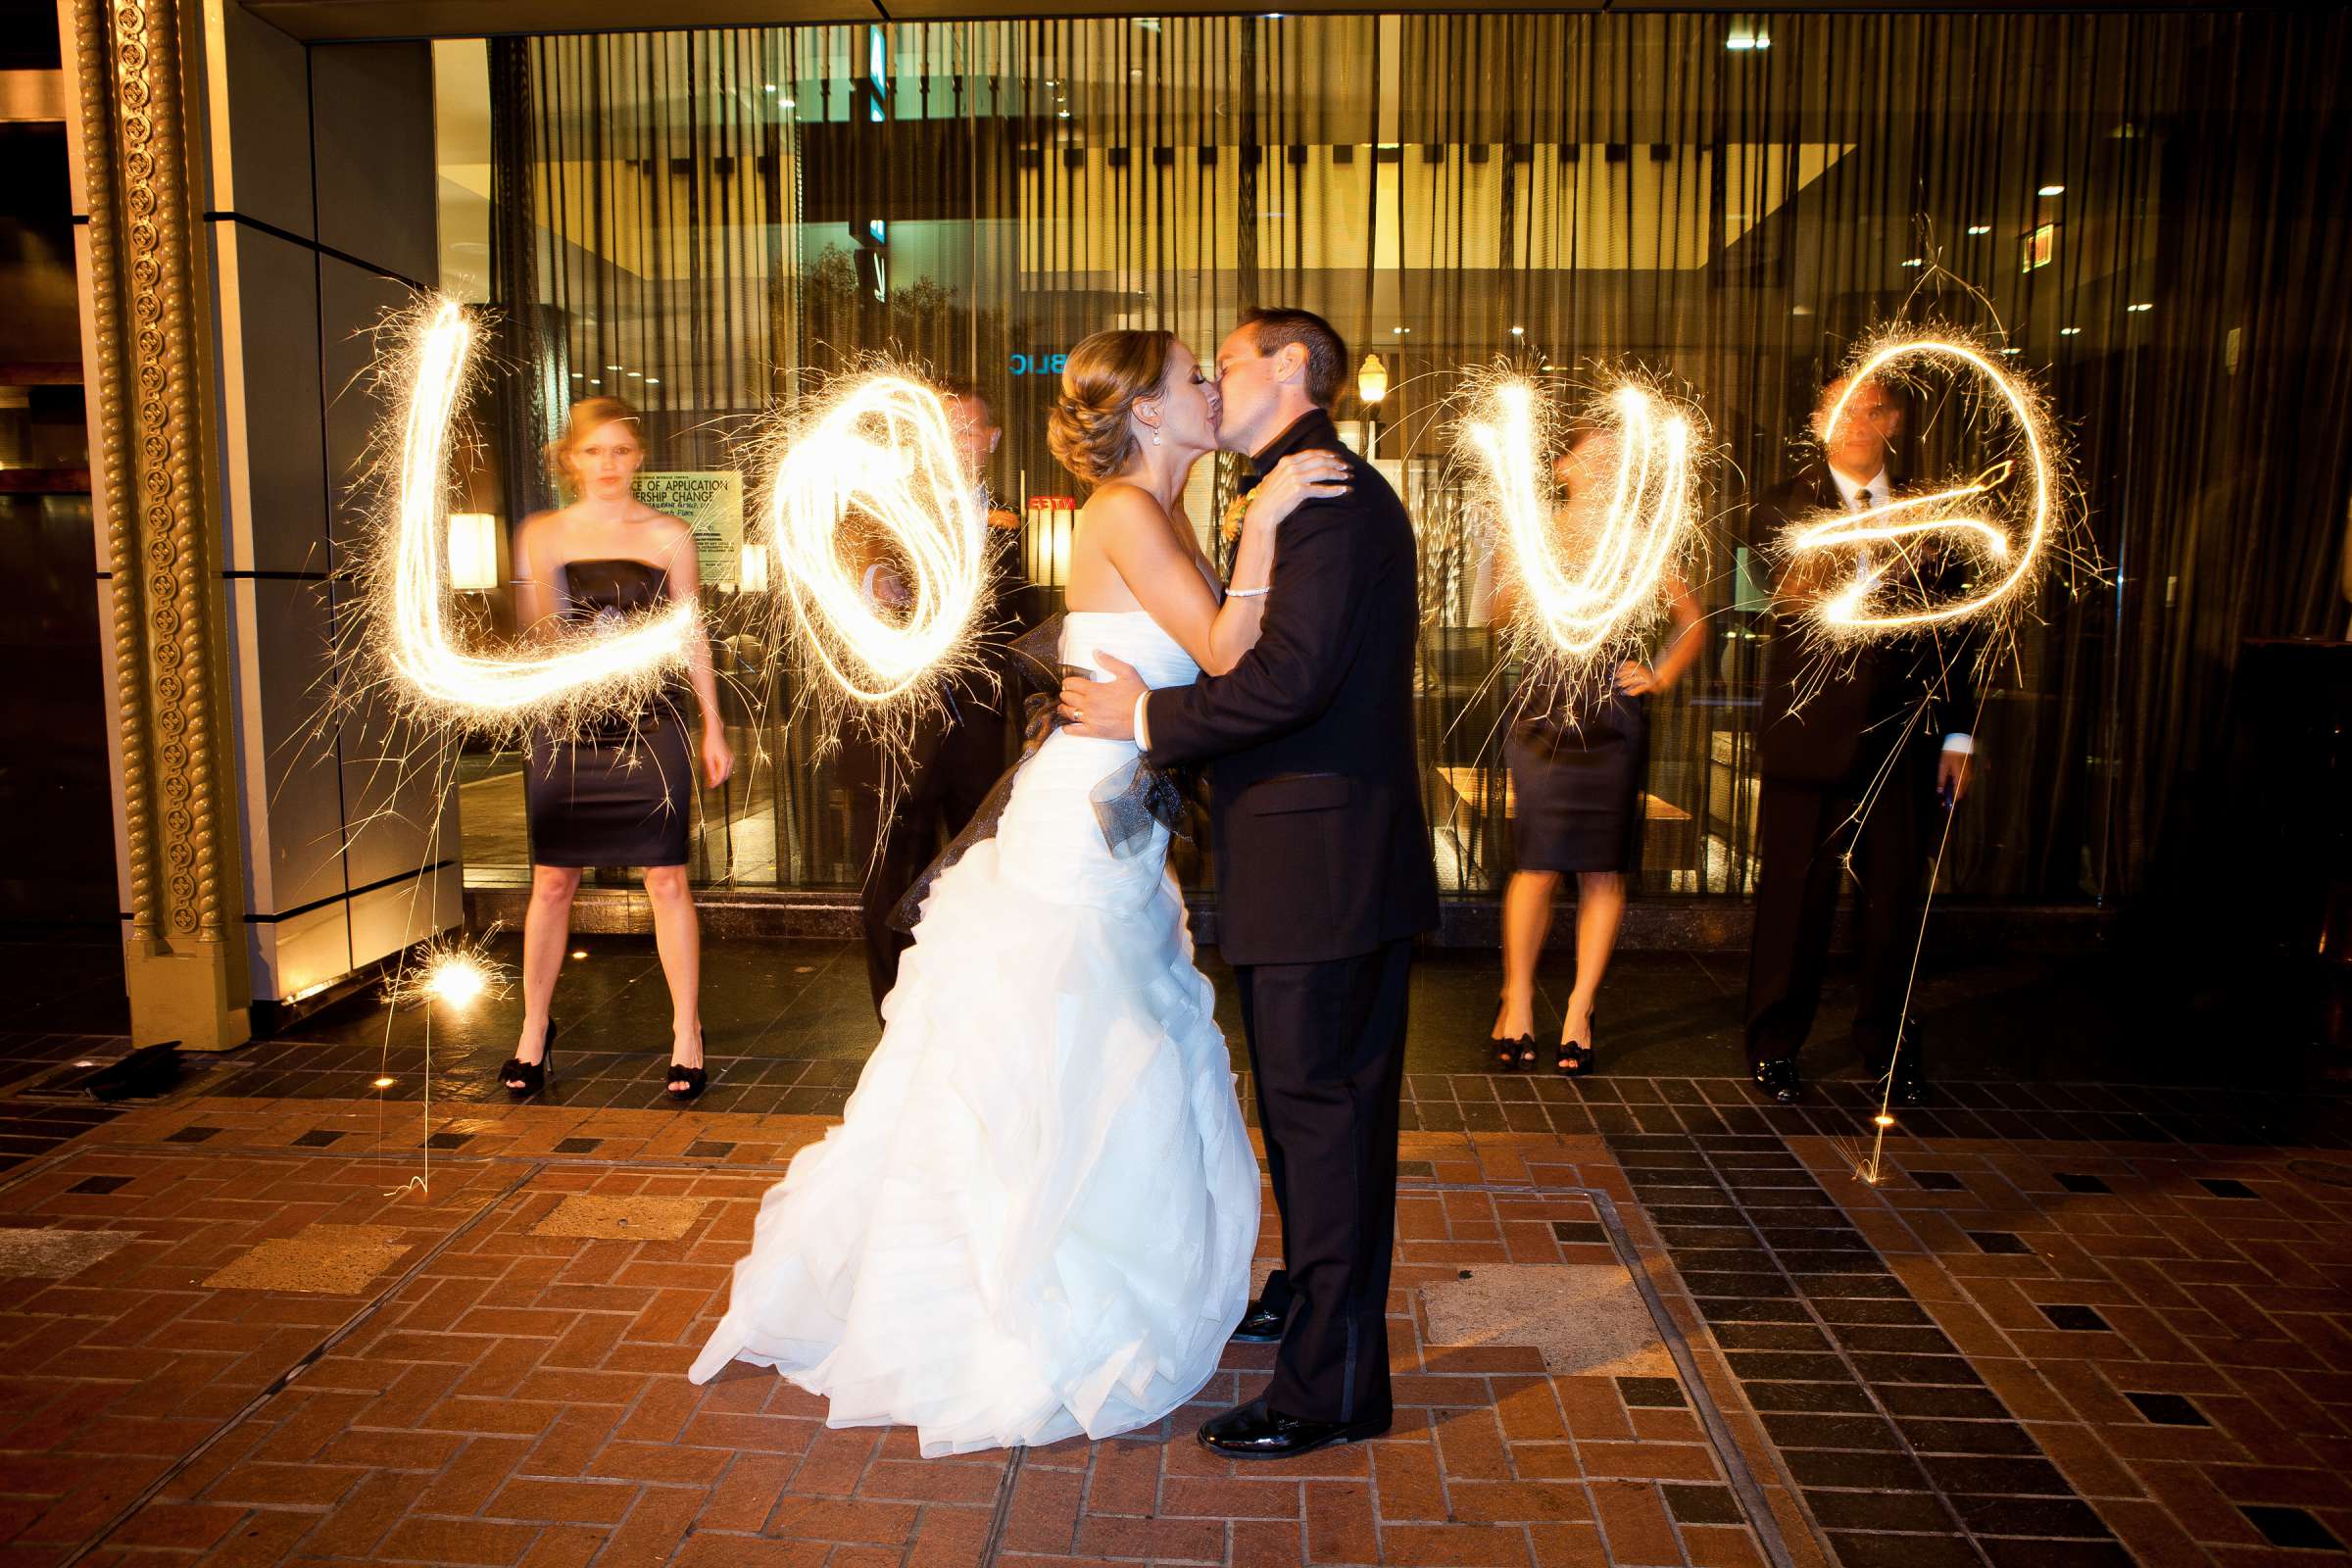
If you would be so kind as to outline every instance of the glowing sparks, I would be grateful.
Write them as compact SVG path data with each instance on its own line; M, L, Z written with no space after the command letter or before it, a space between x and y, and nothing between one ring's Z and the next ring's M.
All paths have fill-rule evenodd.
M947 409L938 393L910 375L886 369L851 376L828 389L811 414L781 439L760 513L793 624L795 648L849 705L871 710L930 698L939 679L963 664L986 574L987 517L958 458ZM896 606L869 591L869 568L878 564L901 590Z
M438 939L422 944L407 957L386 989L385 1001L394 1005L416 1005L436 1002L462 1010L480 1000L504 996L509 989L509 972L488 952L501 927L495 924L471 940L460 937Z
M454 956L436 963L426 982L426 989L436 1000L461 1006L479 999L490 987L490 977L481 965L468 956Z
M464 649L452 629L451 582L444 545L451 427L464 399L473 353L475 329L462 307L448 300L428 300L393 325L402 348L385 372L406 380L406 400L386 503L361 565L363 630L360 648L411 712L443 726L509 734L531 722L564 734L609 714L639 712L687 662L690 640L702 634L698 606L681 601L648 616L568 630L550 647L479 652Z
M1490 383L1461 431L1482 474L1481 500L1501 539L1504 561L1524 595L1522 620L1536 628L1568 661L1586 661L1607 654L1638 634L1662 610L1662 584L1694 542L1693 468L1703 434L1695 412L1632 381L1619 384L1590 410L1589 420L1614 463L1605 486L1555 514L1544 469L1550 447L1548 410L1533 382L1506 374Z
M1854 552L1860 564L1852 581L1819 596L1809 612L1819 628L1837 637L1865 637L1911 631L2004 612L2021 602L2049 564L2062 519L2065 460L2053 423L2037 392L1978 341L1942 328L1885 333L1860 353L1820 423L1825 442L1849 416L1848 404L1864 386L1909 382L1931 367L1965 379L1963 409L1987 428L1986 439L2010 449L1974 478L1922 494L1899 496L1863 510L1797 521L1779 543L1793 562L1838 550ZM1931 543L1966 559L1973 579L1958 597L1934 601L1920 586L1922 561L1914 547Z

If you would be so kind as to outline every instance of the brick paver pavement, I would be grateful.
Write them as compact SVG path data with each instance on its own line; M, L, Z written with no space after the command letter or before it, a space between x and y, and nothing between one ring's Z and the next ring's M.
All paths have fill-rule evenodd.
M1231 1465L1190 1441L1200 1418L1261 1381L1269 1352L1244 1348L1165 1430L1096 1444L925 1461L906 1431L825 1429L821 1402L752 1367L697 1390L681 1374L715 1319L763 1188L827 1124L819 1115L475 1104L427 1124L415 1103L193 1096L97 1120L0 1178L0 1226L82 1250L0 1276L0 1563L815 1564L1220 1563L2023 1564L2315 1560L2352 1536L2352 1161L2309 1149L2063 1135L1898 1138L1881 1184L1854 1180L1848 1149L1709 1081L1678 1088L1613 1087L1630 1112L1590 1132L1463 1130L1407 1134L1393 1321L1399 1421L1388 1437L1286 1466ZM1493 1264L1614 1263L1613 1218L1687 1355L1679 1377L1549 1372L1534 1348L1434 1346L1421 1289ZM253 1287L249 1269L341 1257L362 1272L320 1293Z

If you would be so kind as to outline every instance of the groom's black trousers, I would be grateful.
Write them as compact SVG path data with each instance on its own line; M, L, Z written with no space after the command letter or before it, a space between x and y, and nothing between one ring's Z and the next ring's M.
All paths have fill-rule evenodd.
M1236 971L1269 1169L1282 1223L1284 1267L1269 1279L1260 1299L1287 1317L1267 1402L1284 1414L1310 1419L1354 1422L1387 1417L1392 1409L1386 1312L1395 1218L1399 1107L1413 942L1406 938L1350 958L1324 962L1240 966Z

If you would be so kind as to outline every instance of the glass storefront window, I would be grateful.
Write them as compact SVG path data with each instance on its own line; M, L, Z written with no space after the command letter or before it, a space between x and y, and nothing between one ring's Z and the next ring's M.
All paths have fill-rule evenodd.
M748 423L820 375L879 352L981 382L1006 432L987 482L1026 526L1023 556L1051 597L1076 489L1046 453L1044 412L1070 345L1106 325L1166 325L1207 353L1247 304L1298 303L1327 316L1386 375L1383 397L1344 399L1341 425L1403 495L1426 543L1419 725L1433 854L1448 893L1488 896L1511 869L1499 735L1517 672L1497 665L1487 547L1467 529L1447 433L1462 368L1504 362L1571 390L1603 366L1639 366L1680 379L1706 408L1721 449L1700 581L1707 653L1652 711L1641 885L1649 894L1738 900L1754 885L1754 721L1761 655L1774 632L1747 517L1754 497L1794 468L1817 391L1860 333L1906 311L2005 329L2017 363L2043 375L2077 441L2091 531L2108 561L2127 555L2133 518L2210 488L2200 448L2240 394L2230 173L2261 148L2204 135L2206 63L2240 24L2223 16L1720 15L1247 17L817 26L528 38L441 46L445 284L499 311L506 372L493 390L503 522L554 499L537 454L575 397L617 392L645 410L654 468L680 474L727 469ZM2026 627L1979 724L1983 805L1960 819L1943 870L1950 893L2041 902L2103 897L2131 867L2119 622L2109 596L2057 589ZM737 581L708 588L735 723L760 727L759 764L704 798L693 870L706 885L824 888L853 882L846 793L748 628ZM463 799L469 875L519 875L524 843L515 759L473 758ZM1238 471L1231 458L1201 466L1195 518L1215 519Z

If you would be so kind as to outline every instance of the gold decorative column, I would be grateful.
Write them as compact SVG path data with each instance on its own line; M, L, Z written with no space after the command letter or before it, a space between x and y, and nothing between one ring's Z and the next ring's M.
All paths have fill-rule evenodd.
M249 1038L234 796L223 736L227 659L203 411L207 395L188 136L183 116L186 46L177 0L74 0L74 21L83 168L87 192L99 487L112 579L113 676L121 725L119 785L127 851L125 967L135 1044L172 1039L193 1050L228 1050Z

